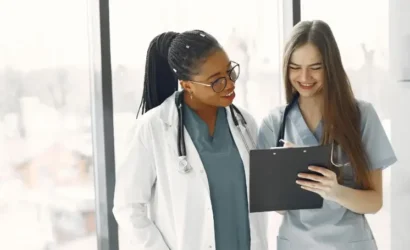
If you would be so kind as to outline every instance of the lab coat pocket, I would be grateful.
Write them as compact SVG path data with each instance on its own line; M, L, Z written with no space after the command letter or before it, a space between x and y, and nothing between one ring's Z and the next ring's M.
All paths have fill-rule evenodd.
M292 250L290 241L286 239L279 237L277 237L277 250Z
M360 241L348 243L350 244L350 248L348 249L355 250L377 250L377 246L375 240L373 239L370 240Z

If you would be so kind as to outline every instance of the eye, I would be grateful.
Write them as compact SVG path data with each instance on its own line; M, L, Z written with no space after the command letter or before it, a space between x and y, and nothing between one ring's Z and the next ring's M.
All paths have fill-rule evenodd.
M300 69L300 67L292 66L290 66L288 67L292 70L296 70Z
M319 70L323 68L320 66L316 67L313 67L310 69L315 70Z
M224 78L219 78L211 82L212 85L219 84L222 82L223 82Z

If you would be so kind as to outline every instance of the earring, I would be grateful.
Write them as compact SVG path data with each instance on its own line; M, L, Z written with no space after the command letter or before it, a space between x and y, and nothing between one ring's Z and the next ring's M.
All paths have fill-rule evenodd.
M190 93L190 98L192 101L193 95L192 90Z

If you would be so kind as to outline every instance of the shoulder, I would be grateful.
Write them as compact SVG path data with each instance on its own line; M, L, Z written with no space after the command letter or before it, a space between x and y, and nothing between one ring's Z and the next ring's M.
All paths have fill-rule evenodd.
M174 110L172 109L175 109L175 114L176 112L176 107L174 101L174 99L175 95L172 95L166 99L158 106L148 111L142 115L138 116L138 117L135 122L135 127L142 130L146 130L153 127L157 126L159 124L168 123L172 123L174 118L176 119L177 118L172 116Z
M379 169L383 169L391 165L397 161L395 154L388 135L386 132L385 127L372 104L366 101L358 100L357 102L361 117L361 129L362 141L366 150L371 170Z
M284 111L286 107L287 106L283 105L274 108L269 111L267 115L262 118L261 127L264 127L273 131L275 131L279 129L282 119Z
M356 102L359 109L361 113L365 113L369 111L374 111L374 109L373 105L369 102L363 100L357 99L356 98Z
M271 109L265 117L263 117L260 126L258 130L257 145L258 148L269 148L274 147L276 146L277 136L280 126L285 107L286 106L278 106L278 107Z
M141 129L141 130L145 130L147 129L158 122L160 118L160 112L161 106L155 108L150 110L142 115L138 116L138 117L135 121L135 127Z
M160 124L161 118L161 109L162 109L161 105L157 107L150 110L143 114L138 116L133 122L133 127L132 125L131 133L129 136L130 140L132 138L133 141L137 140L142 143L146 145L151 141L152 141L152 136L156 133L153 133L153 131L158 124Z
M380 122L379 116L378 115L372 103L362 100L355 100L357 101L357 105L360 113L361 121L361 127L362 131L366 126L372 125L375 122Z

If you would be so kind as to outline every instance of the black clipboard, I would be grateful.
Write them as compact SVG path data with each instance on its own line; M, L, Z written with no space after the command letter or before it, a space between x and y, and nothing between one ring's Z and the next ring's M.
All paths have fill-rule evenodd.
M317 209L323 207L323 198L318 194L302 189L296 182L298 173L313 173L307 169L309 165L314 165L324 167L329 169L331 165L330 161L331 153L331 145L323 145L319 146L286 148L260 149L255 149L250 151L250 212L259 212L289 210L310 209Z

